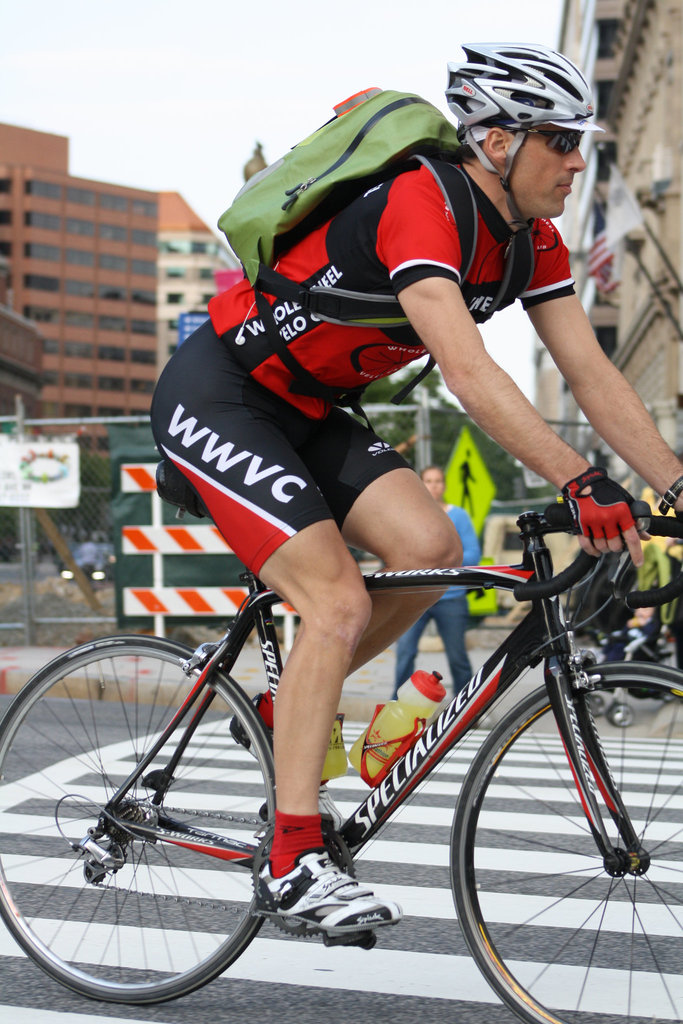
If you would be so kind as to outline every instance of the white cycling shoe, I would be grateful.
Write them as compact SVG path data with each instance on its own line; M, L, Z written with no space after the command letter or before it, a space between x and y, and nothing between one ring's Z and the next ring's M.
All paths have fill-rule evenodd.
M325 850L313 850L298 856L295 868L284 877L272 878L269 862L264 865L259 875L256 894L258 912L275 916L289 923L306 925L311 931L320 931L330 937L373 931L378 927L398 923L402 917L402 910L397 904L377 898L370 889L340 869Z

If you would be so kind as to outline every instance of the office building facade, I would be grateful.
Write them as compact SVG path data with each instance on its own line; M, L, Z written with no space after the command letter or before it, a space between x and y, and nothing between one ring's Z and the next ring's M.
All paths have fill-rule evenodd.
M157 241L158 196L153 192L74 177L69 174L68 138L0 123L0 255L8 261L10 274L7 303L14 313L35 324L43 339L41 414L47 417L81 417L147 413L157 371L156 312Z

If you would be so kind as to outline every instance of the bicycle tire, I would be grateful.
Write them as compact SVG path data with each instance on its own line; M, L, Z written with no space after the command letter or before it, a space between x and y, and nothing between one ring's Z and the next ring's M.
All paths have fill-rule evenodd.
M262 919L252 915L253 886L251 868L168 843L118 837L126 864L96 880L86 880L84 858L72 848L98 820L98 811L124 779L191 689L199 670L188 677L180 667L191 653L184 645L154 637L130 636L95 640L57 658L35 675L14 699L0 724L0 916L22 948L47 974L78 993L94 999L139 1004L158 1002L187 994L212 980L240 955L258 931ZM248 697L230 677L218 674L212 684L216 694L180 762L162 807L177 821L253 843L265 817L274 815L274 775L270 740ZM130 808L149 805L150 791L136 782ZM248 749L231 734L230 724L235 716L249 740ZM148 770L165 767L163 749Z
M614 878L608 875L586 822L544 687L532 694L498 723L483 743L464 780L451 835L451 882L460 925L473 957L492 988L521 1019L532 1024L638 1024L683 1019L683 781L683 674L667 667L620 663L600 665L589 671L608 700L615 689L633 706L635 723L621 730L602 717L595 724L620 792L643 844L652 853L652 862L645 875ZM617 833L602 803L611 839Z

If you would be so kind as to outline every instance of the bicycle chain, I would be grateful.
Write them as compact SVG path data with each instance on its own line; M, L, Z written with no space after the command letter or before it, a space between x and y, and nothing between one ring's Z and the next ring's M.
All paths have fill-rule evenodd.
M241 824L257 826L259 828L263 828L267 825L262 818L251 818L218 812L205 811L201 811L194 809L176 808L163 806L163 811L170 815L178 814L185 816L192 816Z
M212 910L219 910L229 914L242 915L246 912L243 906L228 907L223 903L216 903L196 898L150 893L115 885L99 883L91 883L95 888L106 891L110 890L118 894L125 893L162 902L166 902ZM263 829L266 823L260 818L251 818L218 812L200 811L194 809L163 807L165 813L206 818L240 824L253 825Z

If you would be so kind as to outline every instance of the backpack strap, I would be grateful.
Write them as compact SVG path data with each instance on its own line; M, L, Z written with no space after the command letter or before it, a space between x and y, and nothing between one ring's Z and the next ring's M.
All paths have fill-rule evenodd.
M461 250L461 264L460 277L463 282L472 264L476 248L478 225L478 213L474 196L468 177L461 167L442 160L436 161L419 154L416 159L430 171L440 188L447 206L457 227ZM434 369L436 362L431 355L424 367L391 398L391 404L401 404L414 389ZM455 208L458 212L456 218Z

